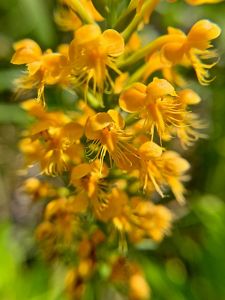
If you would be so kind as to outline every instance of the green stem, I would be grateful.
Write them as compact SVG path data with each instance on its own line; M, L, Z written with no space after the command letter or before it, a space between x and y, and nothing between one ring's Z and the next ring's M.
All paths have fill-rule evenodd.
M83 20L84 22L89 23L94 23L94 21L92 17L87 10L87 8L86 10L82 4L81 4L80 0L71 0L70 3L71 8L75 10Z
M184 42L185 39L186 38L178 34L173 34L169 35L164 35L156 39L148 44L144 47L139 50L138 50L133 54L131 56L124 60L120 60L116 63L119 68L123 68L127 66L132 65L141 59L148 55L148 56L152 54L156 51L160 49L164 44L171 42Z
M149 13L149 19L153 11L157 4L158 4L159 0L150 0L143 4L143 5L141 9L140 13L136 13L136 14L132 21L128 26L122 33L122 37L123 36L125 40L128 40L129 38L136 29L139 24L139 23L143 21L143 16L144 18L145 13Z
M115 25L114 24L114 29L118 29L116 28L120 25L119 24L123 22L134 9L130 9L129 6L121 15L118 19Z

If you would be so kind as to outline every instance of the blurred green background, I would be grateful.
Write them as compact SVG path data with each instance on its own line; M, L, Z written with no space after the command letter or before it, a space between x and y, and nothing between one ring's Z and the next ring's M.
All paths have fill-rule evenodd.
M145 30L145 34L151 37L166 31L167 25L187 29L198 19L207 18L219 24L224 31L216 43L220 57L218 65L211 73L217 77L209 87L200 87L193 81L193 85L203 99L200 109L201 116L209 122L208 139L200 141L184 155L192 162L192 179L188 184L187 206L179 207L172 202L171 206L178 217L170 236L165 239L156 249L143 249L139 251L138 258L143 266L147 278L151 286L153 300L225 300L225 142L225 3L195 7L188 6L183 0L172 4L163 0L152 17L152 25ZM29 121L23 111L19 108L17 100L13 92L13 81L20 72L21 68L10 65L9 61L13 52L11 43L24 38L31 38L37 41L43 49L50 47L55 49L58 43L65 42L71 36L59 32L54 24L53 13L56 3L52 0L0 0L0 7L0 300L62 300L66 298L62 295L63 283L61 277L61 271L57 266L50 268L39 258L32 235L35 224L36 208L29 205L29 200L21 196L19 170L22 164L22 158L17 149L17 142L23 129ZM93 293L88 293L87 300L96 299Z

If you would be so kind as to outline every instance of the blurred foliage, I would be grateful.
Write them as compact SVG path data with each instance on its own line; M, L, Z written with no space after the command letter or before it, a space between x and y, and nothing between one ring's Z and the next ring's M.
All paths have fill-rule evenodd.
M175 208L184 216L177 221L171 234L156 250L149 245L144 246L137 259L141 262L152 290L152 300L225 300L225 253L224 249L225 241L225 186L224 182L225 174L225 105L224 101L225 89L225 29L217 45L221 59L214 71L217 78L209 87L198 88L204 102L203 115L209 122L208 139L199 142L194 150L189 151L188 158L192 163L192 179L188 186L189 192L187 208ZM11 204L14 200L17 185L15 172L22 159L15 148L20 133L29 120L23 111L19 108L13 93L13 81L21 70L11 66L9 62L12 52L12 43L25 37L33 38L45 48L50 47L54 48L59 41L63 42L66 38L57 31L53 18L54 1L48 0L9 0L0 2L0 125L1 138L0 143L0 218L0 300L63 300L62 291L63 270L58 266L51 270L40 260L33 240L31 240L32 232L26 232L28 225L19 223ZM186 28L203 16L218 23L221 27L225 28L225 4L221 3L214 6L208 5L196 7L190 7L181 0L174 3L162 2L153 16L152 24L144 34L148 39L158 32L165 32L167 26ZM71 95L64 93L59 97L63 99L66 105L71 105ZM86 294L86 299L90 300L95 299L91 284ZM102 299L121 299L111 295L102 297ZM53 92L49 90L49 95L54 96Z

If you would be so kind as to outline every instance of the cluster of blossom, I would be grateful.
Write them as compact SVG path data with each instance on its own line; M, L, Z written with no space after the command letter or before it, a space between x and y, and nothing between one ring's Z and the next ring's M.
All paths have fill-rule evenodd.
M22 102L22 106L34 120L24 133L19 146L25 157L26 166L38 165L41 176L29 178L24 182L24 188L34 201L45 200L46 204L43 219L37 230L36 235L45 256L50 261L59 259L70 268L66 277L66 289L71 299L81 299L85 292L86 285L96 276L100 276L102 265L107 265L108 271L103 277L108 282L125 285L129 299L142 300L150 298L150 290L138 261L133 260L129 261L124 255L127 245L134 248L144 240L149 239L159 243L170 230L173 214L165 205L156 203L170 191L178 202L183 204L185 191L184 182L188 180L187 172L190 167L189 163L176 152L166 149L172 139L178 140L183 148L187 148L204 135L201 131L205 126L196 113L191 112L191 106L198 104L201 100L198 94L186 86L187 82L177 67L193 68L200 84L205 85L211 81L208 70L216 63L206 64L205 60L218 57L210 42L220 35L220 27L208 20L199 20L190 29L187 34L176 28L169 27L167 33L142 46L137 32L148 22L159 0L139 0L121 1L122 13L114 20L106 1L76 0L60 0L59 7L55 14L56 21L63 31L71 31L74 37L70 43L59 45L57 53L49 49L43 52L37 43L29 38L15 43L12 63L17 65L26 64L27 72L17 80L19 90L34 90L37 97ZM51 85L74 91L81 100L74 101L74 111L49 110L45 89ZM207 0L187 0L189 4L196 5L219 1ZM57 183L48 181L49 177L61 178ZM155 72L162 75L155 78Z

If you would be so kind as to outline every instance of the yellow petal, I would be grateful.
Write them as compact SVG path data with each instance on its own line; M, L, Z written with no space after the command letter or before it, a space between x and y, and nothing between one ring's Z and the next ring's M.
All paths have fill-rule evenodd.
M64 56L67 57L69 52L69 45L65 43L64 44L60 44L57 48L58 52Z
M105 47L106 47L106 51L108 55L116 57L120 55L124 52L124 41L122 36L116 31L111 29L107 29L109 30L104 31L102 35L104 48Z
M127 200L127 195L122 191L118 190L117 188L113 188L110 194L108 195L107 200L108 204L104 207L98 215L98 218L103 221L106 222L116 217L120 216L124 208L124 207L127 203L128 199Z
M31 99L24 101L21 103L21 107L25 110L29 112L29 114L33 116L40 117L44 115L45 113L45 111L43 105L40 105L42 104L36 101L38 100L34 99Z
M89 1L86 1L86 5L92 16L93 16L94 20L100 22L104 20L104 19L96 9L93 4L91 0L87 0Z
M75 36L75 40L78 45L84 44L92 41L96 39L101 35L101 31L99 27L97 25L89 24L81 27L76 31Z
M111 110L113 109L107 111L109 112L107 112L111 117L112 119L119 128L123 129L125 125L125 122L119 113L115 110Z
M180 176L190 168L190 165L188 161L180 156L177 152L173 151L165 151L163 154L163 159L165 160L166 170L168 171L175 176Z
M184 54L183 49L182 50L183 43L175 42L171 43L169 43L162 47L161 52L164 58L170 62L175 63L181 61Z
M77 29L82 26L82 23L80 19L73 10L69 9L62 8L58 9L54 15L56 23L60 26L62 30L67 31L73 31Z
M59 78L60 75L62 75L63 69L66 67L67 63L67 58L61 54L59 53L48 53L42 56L42 66L45 70L45 82L48 84L52 84L56 83Z
M141 145L140 149L139 147L139 152L140 152L142 156L144 156L145 159L150 159L160 157L162 154L162 150L164 149L155 143L151 141L149 141Z
M33 62L41 57L42 53L42 51L38 44L32 40L28 39L24 39L14 44L13 47L15 50L16 51L11 60L11 63L16 64L27 64Z
M200 96L192 90L190 89L185 89L183 90L182 90L178 92L178 96L180 97L181 102L187 105L193 105L198 104L201 100Z
M151 98L156 99L161 98L167 95L175 96L177 95L174 88L168 81L164 79L160 79L155 77L151 83L147 86L147 94L151 96Z
M80 139L83 134L83 126L80 125L80 124L73 122L69 122L71 123L66 124L62 129L61 133L62 137L68 138L72 143L74 141Z
M107 177L107 176L109 172L107 165L103 162L103 165L99 159L97 159L92 163L91 164L91 171L92 173L96 173L98 177L100 176L102 178ZM99 171L101 168L101 173L99 173Z
M199 21L193 25L187 36L188 40L188 46L191 47L191 46L197 48L201 50L205 50L206 49L210 46L209 42L219 36L221 32L221 30L218 25L207 20L201 20Z
M84 163L82 164L81 164L77 166L76 166L72 169L71 176L71 183L73 183L73 181L77 181L76 180L81 178L85 176L91 172L91 165L87 164L88 163Z
M51 126L54 126L54 123L50 120L43 120L43 121L35 123L32 127L31 126L30 133L31 135L35 135L39 133L43 132L50 129Z
M113 121L111 117L108 113L102 112L104 113L98 113L95 115L89 118L87 121L85 129L85 134L88 139L98 139L100 133L102 129L110 125Z
M40 71L41 66L41 62L39 59L38 61L34 61L30 63L29 62L28 69L29 75L31 75L31 76L35 74L39 69Z
M132 87L127 90L123 93L121 95L119 100L119 104L122 109L127 112L131 112L131 113L140 111L143 107L145 102L146 94L146 87L144 84L140 83L134 83Z

